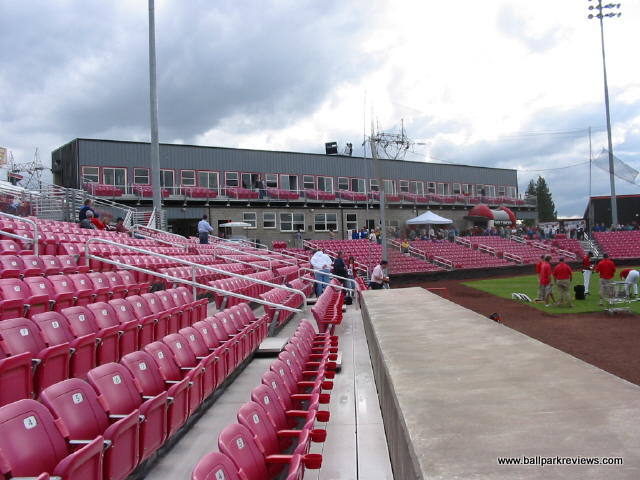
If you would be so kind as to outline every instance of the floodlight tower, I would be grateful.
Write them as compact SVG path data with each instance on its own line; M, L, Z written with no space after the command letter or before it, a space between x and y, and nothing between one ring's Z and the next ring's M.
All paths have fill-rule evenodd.
M410 142L404 131L403 121L401 121L401 132L398 134L393 134L381 132L376 132L372 120L371 131L371 135L369 138L370 146L372 154L374 175L378 182L379 199L380 209L381 237L381 242L383 250L383 259L388 260L387 232L386 223L385 186L384 181L384 177L380 163L380 156L378 148L381 148L387 159L396 160L403 157L410 146Z
M620 17L622 12L618 12L622 4L618 3L613 3L603 4L601 0L589 0L589 8L590 12L596 11L588 14L588 19L599 19L601 38L601 44L603 68L604 82L604 90L607 130L610 181L611 199L612 226L615 227L618 223L617 204L616 200L614 170L614 163L611 128L610 109L608 86L606 64L604 34L604 29L603 22L604 18ZM590 4L595 1L596 5Z
M149 65L150 119L150 132L151 136L150 149L150 161L153 196L153 204L156 214L156 227L160 229L162 212L161 195L161 179L159 151L158 114L158 105L156 71L155 25L155 15L154 0L148 0L149 18Z

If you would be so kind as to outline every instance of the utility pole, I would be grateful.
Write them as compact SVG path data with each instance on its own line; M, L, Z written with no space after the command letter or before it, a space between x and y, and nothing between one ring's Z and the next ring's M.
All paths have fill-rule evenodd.
M161 195L160 165L159 150L158 113L157 81L156 76L155 26L155 15L154 0L149 0L149 59L150 125L151 140L150 149L150 163L153 194L153 204L156 214L156 227L160 229L162 212Z
M610 108L608 86L606 65L604 33L603 21L605 17L620 17L622 13L609 10L620 9L621 3L611 3L603 5L602 0L595 0L597 5L589 5L589 11L596 10L596 14L589 14L587 18L591 19L598 18L600 26L602 58L603 65L604 87L605 104L607 128L609 164L611 199L611 218L612 226L615 227L618 223L617 205L615 189L614 162L611 127Z
M591 127L590 125L588 130L589 138L589 204L588 211L589 229L593 229L594 217L594 213L592 199L592 142Z

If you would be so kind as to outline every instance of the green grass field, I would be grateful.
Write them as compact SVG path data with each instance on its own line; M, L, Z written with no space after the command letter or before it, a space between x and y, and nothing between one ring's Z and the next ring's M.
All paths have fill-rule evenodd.
M515 292L520 293L525 293L533 300L537 297L538 287L538 280L536 275L529 275L527 276L517 276L508 278L492 279L464 282L464 285L507 299L511 299L511 294ZM551 306L546 308L543 302L533 302L527 305L549 313L557 314L570 313L602 312L605 308L599 305L599 276L596 274L591 277L590 294L586 300L573 300L573 308ZM571 291L573 295L573 285L582 284L582 272L574 272ZM640 313L640 302L631 302L631 308L634 313ZM556 300L559 298L557 290L554 286L553 290ZM617 271L615 280L619 281L619 274Z

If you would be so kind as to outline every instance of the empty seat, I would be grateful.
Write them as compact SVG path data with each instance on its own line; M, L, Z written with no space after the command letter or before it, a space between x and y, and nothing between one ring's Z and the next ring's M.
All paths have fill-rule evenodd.
M92 311L82 306L76 306L61 310L61 314L67 319L71 330L75 337L80 337L91 334L96 334L97 356L97 364L102 364L110 362L116 362L120 357L119 339L120 335L119 331L120 325L116 325L104 327L99 326Z
M140 349L145 345L152 342L154 340L155 332L155 322L153 317L145 316L142 318L137 317L135 309L127 299L117 298L108 302L109 305L112 306L121 325L137 324L138 331L137 336L138 341L136 349Z
M58 311L73 306L75 301L74 293L66 291L57 291L50 279L45 277L27 277L22 280L29 286L32 293L42 295L48 297L49 301L49 305L53 310Z
M211 452L200 459L192 473L192 480L242 480L238 474L237 469L233 462L224 454L217 452Z
M189 415L189 391L190 387L188 379L173 381L164 380L159 368L154 359L148 352L138 351L125 355L121 360L121 364L127 368L133 377L136 385L143 396L156 396L166 391L168 402L167 433L167 438L171 437L186 421Z
M90 276L94 273L80 273L68 275L68 280L72 282L75 288L76 294L76 304L78 305L85 306L95 301L107 301L109 298L108 291L109 293L108 285L99 283L96 286Z
M28 285L21 280L16 278L7 278L5 279L0 279L0 319L4 319L20 317L45 312L49 310L49 299L47 295L32 292Z
M124 282L122 278L118 273L113 271L104 272L103 276L106 278L109 285L111 294L111 298L117 299L124 298L128 295L128 289Z
M102 403L110 415L128 415L139 410L140 414L144 417L140 425L140 461L144 460L156 451L163 443L166 437L167 427L167 393L163 392L149 399L143 400L142 395L138 390L130 373L123 365L115 363L109 363L95 368L88 373L87 377L89 382L99 393L102 399Z
M62 427L63 433L67 441L86 441L102 436L105 441L103 465L105 479L124 480L137 466L139 458L139 413L136 409L128 415L111 417L105 411L99 400L98 396L91 386L83 380L75 378L54 384L40 393L40 401L47 406Z
M202 390L203 399L208 397L212 393L216 386L216 354L209 352L205 356L197 357L190 345L190 341L182 335L178 333L165 336L162 341L169 347L173 354L174 359L177 365L183 370L194 369L202 369ZM193 344L198 343L197 332L188 332L193 339Z
M69 367L70 349L68 344L53 345L48 347L41 336L38 327L30 320L22 317L0 321L0 347L6 355L18 355L29 352L35 369L34 374L34 386L36 391L40 391L50 385L69 377Z
M62 273L63 267L58 257L54 255L41 255L40 258L43 262L44 266L44 274L47 276L52 275L56 275Z
M138 320L134 319L124 323L120 323L118 314L110 303L101 302L89 304L87 307L93 314L97 325L102 329L117 326L119 333L119 350L121 357L138 349ZM118 312L125 314L127 312Z
M104 442L101 436L96 437L83 447L71 452L58 428L50 411L43 405L33 400L25 399L0 407L0 450L2 454L2 462L0 462L0 473L7 478L18 477L36 477L45 471L66 480L99 480L103 478L102 469L102 451Z
M75 337L67 320L64 316L57 312L46 312L32 316L32 321L38 325L43 339L49 345L67 345L71 348L70 369L70 375L73 377L83 377L88 371L96 366L96 333L90 333L77 338Z
M161 338L170 333L176 333L179 329L180 315L175 308L167 310L163 305L159 297L157 297L155 293L146 293L140 296L145 299L149 308L154 314L159 315L158 319L160 322L157 326L157 331L156 338Z
M22 255L21 258L24 264L24 268L22 273L23 277L38 276L42 276L45 272L46 268L44 262L40 257L33 255Z
M32 357L30 352L14 355L10 355L4 352L0 344L0 406L8 404L20 399L32 398L33 393L32 366Z

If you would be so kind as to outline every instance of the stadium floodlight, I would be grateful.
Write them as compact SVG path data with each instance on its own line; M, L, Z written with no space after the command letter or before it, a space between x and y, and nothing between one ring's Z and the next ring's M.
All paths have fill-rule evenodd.
M604 27L603 18L621 17L621 12L615 11L621 8L621 3L613 3L603 4L602 0L587 0L589 1L589 11L594 11L597 13L589 13L588 19L599 19L601 38L601 45L604 81L604 90L608 144L609 166L610 179L611 201L611 224L614 228L618 223L617 205L615 189L614 160L612 140L609 96L608 87L604 35ZM592 1L596 4L591 4Z

